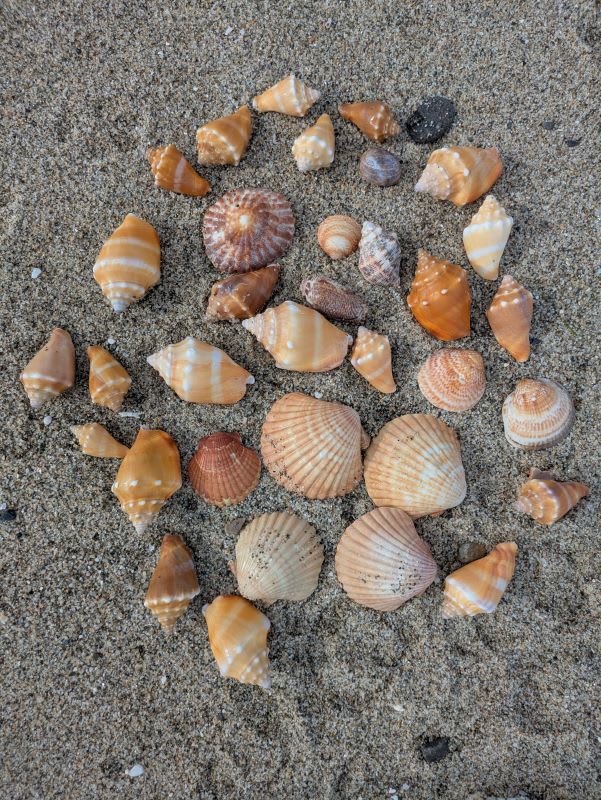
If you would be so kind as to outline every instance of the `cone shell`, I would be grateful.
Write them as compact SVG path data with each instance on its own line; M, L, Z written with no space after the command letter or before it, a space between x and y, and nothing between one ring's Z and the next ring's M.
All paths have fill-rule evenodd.
M221 507L232 505L242 502L257 486L261 470L261 462L255 451L243 445L239 433L218 432L201 439L195 453L188 466L188 474L195 493L211 504Z
M254 378L249 372L235 362L223 351L216 347L198 340L190 336L178 343L170 345L147 358L147 362L154 368L182 400L193 403L222 404L234 404L244 397L247 385L254 383Z
M329 114L323 114L315 123L304 131L294 142L292 149L292 153L296 161L298 169L302 172L306 172L316 170L330 166L334 159L335 145L335 133Z
M267 640L270 624L269 619L244 598L236 596L219 596L209 605L204 606L203 611L208 627L209 643L222 676L232 678L242 683L261 686L268 689L270 685Z
M196 172L181 152L174 145L170 144L168 146L155 149L149 149L146 155L156 182L154 186L185 195L200 197L208 193L211 188L210 184Z
M533 295L510 275L506 275L503 279L486 314L493 333L499 344L505 349L519 362L525 362L530 357L530 344L529 335L533 311Z
M339 260L347 257L357 249L361 236L361 225L351 217L346 215L333 215L324 219L318 228L317 235L318 242L322 250L332 259Z
M68 332L59 328L54 328L48 341L29 362L20 376L20 380L29 399L32 409L37 409L74 385L75 377L75 353L72 341Z
M317 275L305 280L300 287L301 292L308 305L330 318L352 322L359 322L364 320L368 312L368 308L361 298L335 281L321 275Z
M362 234L359 246L359 269L366 280L374 285L400 286L400 279L399 274L401 251L397 236L393 233L384 231L373 223L366 221L362 227Z
M150 581L144 603L161 625L166 633L171 633L177 621L186 611L191 601L200 591L191 551L178 535L165 535L161 545L158 562Z
M377 506L400 507L414 518L426 515L435 515L460 504L466 496L466 483L458 439L454 431L441 420L429 415L419 414L408 414L392 420L384 426L367 451L365 458L365 482L368 493Z
M450 200L458 207L476 200L491 188L502 172L502 163L497 148L445 147L432 152L414 191L427 193L439 200Z
M371 141L380 142L399 133L400 127L394 119L390 107L381 101L349 103L338 105L339 112L344 119L353 122Z
M124 458L129 449L114 438L103 425L96 423L90 423L85 425L73 426L69 429L76 437L84 454L96 457L111 458Z
M390 394L397 390L392 373L391 360L391 350L388 337L369 330L364 327L360 327L351 354L351 364L374 388L383 393Z
M235 112L231 114L207 123L197 130L196 136L198 161L201 165L238 165L245 154L252 134L252 118L248 106L244 105Z
M555 445L564 440L570 433L574 423L575 414L571 398L561 385L549 379L523 379L518 382L514 391L505 400L502 411L505 435L510 444L524 450L541 450Z
M333 369L341 364L347 353L352 338L329 322L317 311L290 301L286 301L277 307L269 309L264 313L242 321L243 327L253 334L269 353L274 357L277 367L285 370L305 372L321 372Z
M361 450L366 448L369 443L369 438L363 429L357 413L346 405L316 399L300 393L290 393L276 401L268 413L263 426L261 440L261 451L264 463L273 478L288 490L312 499L324 499L346 495L356 487L362 476Z
M440 340L448 341L470 336L470 308L471 298L466 271L457 265L434 257L423 249L418 251L418 264L407 302L414 317L428 332Z
M352 600L364 606L381 611L393 611L413 597L421 595L435 579L438 571L427 544L417 533L410 517L400 508L377 508L364 515L346 528L337 546L335 562L337 576L345 591Z
M206 317L209 321L246 319L258 313L267 303L279 278L280 267L274 264L251 272L241 273L235 273L215 283L212 287L208 302Z
M470 225L463 230L463 241L468 259L476 272L483 278L487 280L494 280L498 278L500 261L511 231L513 220L492 194L486 197L478 212L472 217Z
M179 451L173 439L164 431L141 429L134 443L122 461L112 488L120 503L122 509L128 516L138 533L143 533L165 503L181 486L181 475Z
M293 514L284 512L274 512L260 515L242 530L236 545L236 560L229 565L236 576L240 593L248 599L270 605L278 600L299 601L307 599L316 588L324 556L323 546L312 526Z
M498 545L485 557L471 562L452 573L445 579L442 615L445 619L454 617L469 616L493 612L500 601L514 573L517 548L515 542L506 542Z
M275 192L258 189L242 189L229 192L208 209L204 216L203 235L207 256L218 270L228 273L240 273L262 267L276 260L288 249L294 234L294 219L290 205L284 196Z
M110 353L100 346L88 347L87 354L90 362L89 381L89 391L93 403L117 411L121 408L125 396L131 385L131 379L127 372L122 366Z
M271 111L294 116L302 117L320 97L320 92L305 85L292 74L253 98L252 103L254 109L260 112L266 112Z
M437 408L455 412L467 411L477 404L484 393L486 386L485 366L482 356L475 350L448 348L432 353L418 372L418 385L425 398Z
M550 525L562 518L584 497L589 496L589 488L584 484L572 481L557 481L550 473L532 469L529 475L529 479L521 486L516 506L517 510L528 515L541 524Z

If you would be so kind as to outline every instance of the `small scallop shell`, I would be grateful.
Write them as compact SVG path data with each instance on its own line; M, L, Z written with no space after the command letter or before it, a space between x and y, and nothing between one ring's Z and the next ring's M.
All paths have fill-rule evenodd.
M379 285L399 287L400 283L399 275L401 252L397 236L393 233L385 231L371 222L365 221L362 227L362 234L359 246L359 269L366 280L372 284Z
M324 219L319 226L317 233L318 242L321 248L330 258L337 260L345 258L357 250L361 236L361 227L358 222L351 217L344 215L333 215Z
M470 336L470 310L471 298L466 271L457 265L432 256L421 248L418 252L418 264L407 302L414 317L429 333L441 340L448 341Z
M145 598L144 604L157 619L166 633L172 632L177 621L186 611L192 599L200 593L200 589L191 551L184 543L179 535L165 535L161 544L158 562L151 578Z
M308 305L330 318L352 322L362 322L368 314L368 308L361 298L335 281L321 275L317 275L304 280L299 289Z
M222 272L239 273L262 267L276 260L288 249L294 234L294 219L290 204L284 196L275 192L258 189L242 189L228 192L205 212L203 224L203 237L207 255L215 267Z
M479 210L472 218L470 224L463 230L463 241L468 259L476 272L483 278L487 280L494 280L498 277L500 261L511 231L513 220L492 194L487 196Z
M89 391L93 403L117 411L122 407L123 400L131 385L132 381L126 370L122 366L110 353L100 346L92 346L87 349L87 355L90 362L89 381Z
M477 404L484 393L486 386L485 366L482 356L474 350L449 348L440 350L430 355L419 371L418 376L418 385L425 398L437 408L455 412L467 411Z
M381 611L393 611L413 597L421 595L435 579L438 571L427 544L417 533L411 518L400 508L377 508L360 517L345 530L337 546L335 564L338 579L351 599L360 604Z
M396 391L396 385L392 374L391 359L391 350L388 337L369 330L364 327L360 327L351 354L351 363L358 373L364 377L374 388L383 393L389 394Z
M415 187L415 191L427 193L439 200L451 200L457 207L473 202L490 189L502 173L502 163L497 148L445 147L431 152L427 165Z
M202 610L207 623L210 646L222 676L232 678L244 684L258 685L265 689L270 687L267 637L270 627L269 619L244 598L236 596L219 596L209 605L205 605Z
M549 379L521 379L517 384L515 389L504 401L502 412L505 435L510 444L524 450L542 450L553 446L564 440L570 433L574 423L575 414L571 398L561 385Z
M261 462L255 451L243 445L239 433L217 432L200 440L196 450L188 466L188 476L195 492L208 503L221 507L233 505L242 502L257 486L261 471Z
M20 376L20 380L29 399L32 409L37 409L46 403L73 386L75 381L75 353L71 337L67 331L56 327L52 332L48 341L29 362Z
M528 515L541 524L551 525L563 517L584 497L589 496L590 488L579 482L555 480L551 473L532 469L529 475L529 479L521 486L519 495L515 505L517 510Z
M492 613L500 601L514 573L517 548L515 542L506 542L498 545L485 557L471 562L452 573L445 579L442 613L444 619L465 616L472 616L484 613Z
M530 344L529 335L533 311L533 295L520 284L510 275L506 275L503 279L486 314L493 333L498 343L505 349L519 362L524 362L528 360L530 353Z
M335 145L335 133L329 114L323 114L315 123L304 131L294 142L292 149L292 153L296 161L298 169L302 172L306 172L316 170L330 166L334 159Z
M231 114L207 123L197 130L196 136L198 161L201 165L238 165L245 154L252 134L252 118L248 106L244 105L235 112Z
M155 186L184 195L201 197L208 193L211 188L210 184L196 172L181 152L173 144L156 149L148 149L147 156L155 181Z
M280 269L278 265L274 264L247 273L235 273L213 284L209 298L205 318L210 321L246 319L255 315L266 305L278 280Z
M381 187L386 187L398 184L401 177L401 166L398 157L382 148L369 148L361 157L359 164L359 169L361 176L369 183Z
M236 560L229 565L237 579L240 593L249 600L259 601L268 606L279 600L300 601L307 599L317 586L324 555L323 547L313 527L292 513L274 512L260 515L241 531L236 546Z
M301 82L293 74L283 79L259 95L255 96L252 101L253 108L260 112L267 112L271 111L298 117L302 117L320 97L320 92L309 87Z
M369 139L379 142L384 140L399 133L400 127L394 119L390 107L381 101L349 103L339 105L338 110L342 117L356 125Z
M96 457L111 458L116 458L123 459L128 452L129 448L114 439L105 427L97 423L91 423L83 425L73 426L69 429L76 437L84 454Z

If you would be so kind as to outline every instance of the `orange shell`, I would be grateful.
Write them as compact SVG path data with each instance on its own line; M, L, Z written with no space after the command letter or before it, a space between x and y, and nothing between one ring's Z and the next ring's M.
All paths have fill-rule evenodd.
M330 166L334 159L335 147L335 133L329 114L322 114L315 123L304 131L300 135L294 142L292 149L292 153L296 161L298 169L302 172L312 171Z
M457 265L432 256L421 248L418 252L418 264L407 302L415 319L431 334L441 340L448 341L470 336L470 308L471 298L466 271Z
M92 346L87 349L87 355L90 362L89 381L89 389L92 402L115 411L119 411L132 382L127 372L122 366L110 353L100 346Z
M529 334L533 311L533 295L520 284L510 275L506 275L503 279L486 314L493 333L499 344L505 349L519 362L524 362L529 358L530 352Z
M192 600L200 591L191 551L178 535L165 535L161 545L158 562L151 578L145 599L144 604L158 620L166 633L171 633L178 619L184 614Z
M458 412L469 410L481 399L486 387L486 380L484 362L482 356L476 350L449 348L436 351L429 357L418 372L418 385L425 398L436 407L449 411Z
M168 146L155 149L148 149L147 156L155 181L155 186L184 195L201 197L208 193L211 188L210 184L196 172L181 152L174 145L170 144Z
M280 269L278 265L273 264L266 267L246 273L235 273L213 284L207 305L206 319L210 321L244 319L254 316L266 305L278 280Z
M561 442L569 435L574 424L575 414L572 401L568 393L560 384L548 379L523 379L517 382L515 390L504 400L502 412L505 435L510 444L524 450L538 450L545 449Z
M48 341L29 362L19 377L29 400L32 408L37 409L47 402L73 386L75 381L75 353L71 337L67 331L56 327L52 332Z
M514 573L517 547L513 541L499 544L485 557L471 562L452 573L445 579L442 613L444 619L463 616L472 616L484 613L492 613L500 601Z
M240 433L217 432L201 439L188 466L188 476L195 492L207 502L220 507L232 505L242 502L257 486L261 471L261 462L255 451L242 445Z
M555 480L551 473L532 469L529 475L529 479L521 486L519 495L515 505L519 511L528 515L541 524L551 525L567 514L584 497L589 496L590 488L579 482Z
M334 260L339 260L347 257L357 249L361 236L361 225L351 217L346 215L332 215L324 219L320 224L317 231L317 237L319 245L324 252Z
M320 97L320 92L307 86L292 74L266 90L261 94L254 97L252 101L253 107L260 112L266 112L270 111L300 117L304 116L311 107Z
M353 122L371 141L380 142L399 133L400 127L394 119L390 107L382 101L372 101L341 104L338 108L339 112L344 119Z
M399 271L401 254L400 247L396 234L384 230L370 221L364 221L362 228L362 234L359 246L359 269L365 279L372 284L399 287L400 283Z
M105 427L98 423L90 423L83 425L73 426L69 429L76 437L84 454L96 457L113 458L123 459L128 452L129 448L117 441L108 431Z
M364 320L368 313L368 309L362 298L352 292L335 281L330 279L323 275L316 275L304 280L299 289L307 304L327 317L343 321L358 322Z
M198 129L196 136L198 161L204 165L238 165L246 152L252 133L252 118L248 106L243 105L235 112L231 114L207 123Z
M378 334L364 327L360 327L351 354L351 364L374 388L383 393L389 394L396 391L396 385L392 373L390 344L387 336Z
M427 193L440 200L451 200L457 207L473 202L490 189L502 173L502 163L497 148L444 147L431 152L427 165L415 187L415 191Z

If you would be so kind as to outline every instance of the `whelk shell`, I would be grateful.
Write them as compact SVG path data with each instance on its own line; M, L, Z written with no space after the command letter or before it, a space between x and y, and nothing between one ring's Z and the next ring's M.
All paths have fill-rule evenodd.
M144 604L157 619L166 633L171 633L177 621L186 611L193 598L199 594L200 590L191 551L184 543L180 535L164 535L160 549L158 562L151 578L145 598Z
M232 505L242 502L257 486L261 470L261 462L255 451L243 445L239 433L217 432L201 439L188 466L188 474L195 493L211 504L221 507Z
M506 275L503 279L486 314L488 320L497 342L505 349L519 362L525 362L530 357L530 344L529 335L533 311L533 295L510 275Z
M299 289L308 305L326 316L334 319L352 322L362 322L368 314L368 308L361 298L335 281L322 275L317 275L304 280Z
M575 413L571 399L567 392L560 384L548 379L521 379L517 384L515 389L504 401L502 412L505 435L510 444L524 450L539 450L548 448L564 440L570 433L574 423Z
M245 154L252 134L252 118L248 106L243 105L235 112L207 123L197 130L196 136L198 161L201 165L238 165Z
M457 265L434 257L421 248L418 252L418 263L407 302L414 317L429 333L441 340L448 341L470 336L470 310L471 298L466 271Z
M71 337L67 331L56 327L51 333L49 340L33 357L20 375L20 380L29 399L32 409L37 409L74 385L75 377L75 353Z
M321 248L330 258L337 260L345 258L351 254L357 249L361 236L361 225L351 217L346 215L332 215L324 219L318 227L317 236L318 242Z
M497 545L486 557L471 562L452 573L445 579L442 613L444 619L463 616L472 616L484 613L492 613L500 601L514 572L517 546L514 542L505 542Z
M400 181L401 175L401 166L397 157L383 148L375 147L367 150L361 157L359 164L359 169L361 176L369 183L381 187L388 187L396 184Z
M342 117L356 125L370 140L380 142L399 133L400 127L394 119L390 107L381 101L348 103L339 105L338 110Z
M479 210L472 218L470 224L463 230L463 241L468 259L476 272L483 278L487 280L494 280L498 277L500 261L511 231L513 220L492 194L487 196Z
M433 151L414 191L427 193L439 200L450 200L458 207L474 201L490 189L502 172L502 163L497 148L445 147Z
M374 388L383 393L390 394L397 390L392 373L390 344L387 336L371 331L364 327L360 327L351 354L351 364Z
M181 152L173 144L167 146L148 150L147 155L155 181L155 186L184 195L201 197L208 193L211 188L210 184L196 172Z
M252 105L258 112L266 112L271 111L294 116L302 117L320 97L320 92L309 87L296 78L292 74L253 98Z
M530 472L528 480L521 486L518 498L515 504L517 510L528 515L541 524L551 525L567 514L584 497L589 495L589 487L582 483L571 481L557 481L551 473L538 470L534 468Z
M89 391L93 403L117 411L121 408L125 396L129 390L132 382L127 372L119 362L106 350L99 346L92 346L87 349L87 355L90 363L89 378Z
M400 286L400 279L399 275L401 252L397 236L393 233L385 231L380 227L371 222L365 221L362 227L362 234L359 246L359 269L366 280L374 285Z
M429 356L418 373L418 385L425 398L437 408L455 412L467 411L477 404L484 393L486 386L485 366L482 356L476 350L449 348L438 351Z
M111 458L116 458L123 459L128 452L129 448L117 441L108 431L104 426L98 423L90 423L83 425L73 426L69 429L76 437L84 454L96 457Z
M329 114L323 114L315 123L304 131L294 142L292 150L298 169L302 172L312 171L330 166L334 159L335 147L335 133Z
M261 311L268 301L278 280L280 269L278 265L274 264L249 272L232 274L212 285L205 318L210 321L227 320L239 320L249 318Z

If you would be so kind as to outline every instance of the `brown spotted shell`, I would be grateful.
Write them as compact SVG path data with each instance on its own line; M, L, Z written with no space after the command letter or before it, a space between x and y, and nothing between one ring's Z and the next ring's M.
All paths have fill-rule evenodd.
M364 320L368 312L367 306L360 297L333 280L321 275L317 275L304 280L299 289L308 304L329 318L352 322L360 322Z
M229 320L240 320L249 318L261 311L269 299L278 280L280 269L278 265L274 264L249 272L232 274L213 284L207 305L206 319L210 321Z
M256 487L260 478L261 462L255 451L243 445L239 433L217 432L201 439L188 466L188 476L196 494L209 503L221 507L234 505L243 501Z

